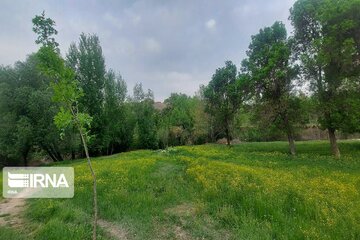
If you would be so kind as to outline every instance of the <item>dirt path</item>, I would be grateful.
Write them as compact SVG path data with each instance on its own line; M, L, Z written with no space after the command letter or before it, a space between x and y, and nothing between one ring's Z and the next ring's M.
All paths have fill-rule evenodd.
M23 222L22 217L23 216L21 216L25 209L26 201L26 197L30 196L39 190L32 188L27 188L16 194L17 198L7 198L0 202L0 226L22 227L21 226Z
M26 198L10 198L0 201L0 226L6 226L10 227L17 228L22 226L24 222L21 215L25 211L26 207ZM108 236L114 239L119 239L124 240L128 239L127 234L128 236L127 230L123 228L105 220L99 218L98 224L105 232Z
M3 200L0 204L0 226L8 226L16 228L22 226L23 222L21 215L25 211L26 199L24 198L10 198ZM98 219L98 224L106 233L111 238L124 240L128 239L126 230L112 223L102 219Z
M21 215L24 211L25 209L26 199L22 198L10 198L8 199L4 199L4 200L0 202L0 226L6 226L17 227L21 226L23 221L22 220Z

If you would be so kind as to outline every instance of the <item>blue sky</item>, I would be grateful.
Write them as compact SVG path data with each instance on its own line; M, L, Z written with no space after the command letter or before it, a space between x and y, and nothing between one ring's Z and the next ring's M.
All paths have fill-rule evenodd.
M283 21L286 25L290 35L291 27L288 18L290 8L294 0L258 0L188 1L184 0L132 1L69 1L42 0L26 1L14 0L8 1L0 0L0 64L7 65L12 64L18 60L24 60L27 54L37 51L37 47L34 42L36 37L32 30L31 20L35 14L40 14L44 9L47 16L55 20L59 33L56 38L60 45L61 53L65 55L71 42L77 41L81 32L88 33L96 33L100 39L106 61L107 68L111 68L120 73L127 82L129 93L136 82L142 82L144 87L152 89L155 94L155 99L161 101L168 97L173 92L180 92L192 95L198 90L200 84L206 84L210 79L216 68L223 66L226 60L231 60L238 66L244 57L252 35L256 34L260 28L272 25L276 20Z

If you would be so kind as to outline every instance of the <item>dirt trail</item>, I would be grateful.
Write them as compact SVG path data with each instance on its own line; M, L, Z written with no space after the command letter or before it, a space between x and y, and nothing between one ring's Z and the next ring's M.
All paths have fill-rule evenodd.
M5 226L17 228L22 226L24 222L21 215L24 211L26 207L26 198L9 198L1 201L0 204L0 226ZM112 223L102 219L98 219L98 224L106 233L111 238L124 240L128 239L127 235L129 235L125 229L118 226Z
M26 199L22 198L9 198L11 199L6 199L0 202L0 226L20 227L23 223L21 215L24 212L26 203ZM115 239L119 239L124 240L128 239L126 230L112 223L105 220L99 219L98 224L106 233L106 234Z
M25 209L26 199L22 198L11 198L7 199L4 199L4 200L0 202L0 226L6 226L17 227L21 226L23 221L22 220L21 215Z
M26 197L27 197L33 194L39 190L32 188L27 188L17 194L17 198L7 198L0 202L0 226L4 226L19 227L23 224L22 216L21 216L25 209L26 201Z

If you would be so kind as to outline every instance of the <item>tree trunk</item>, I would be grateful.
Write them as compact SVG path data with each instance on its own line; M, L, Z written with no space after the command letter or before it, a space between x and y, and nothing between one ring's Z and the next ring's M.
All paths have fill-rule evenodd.
M47 153L54 162L61 161L63 161L63 159L60 153L55 146L54 148L52 144L50 145L43 145L41 146Z
M25 153L23 155L24 165L25 167L28 166L28 162L27 155L29 154Z
M329 139L330 141L331 149L332 153L336 158L340 158L340 153L337 143L337 141L335 133L335 129L332 128L328 128Z
M55 157L51 151L47 146L43 146L43 148L54 162L57 162L57 158Z
M289 130L287 134L289 144L289 148L290 152L291 155L295 155L296 153L294 138L291 132Z
M28 157L31 147L26 147L22 153L23 158L24 162L24 165L27 166L28 166Z
M57 146L52 144L54 153L58 160L59 161L63 161L63 158Z
M287 113L284 114L286 115L283 115L284 124L286 128L287 138L288 138L290 154L294 156L296 153L294 138L294 136L291 124L290 124Z
M228 147L229 146L231 145L230 139L230 136L228 126L225 130L226 138Z
M96 176L91 164L91 161L89 155L86 141L80 128L81 141L82 140L88 164L89 167L93 178L93 202L94 204L93 209L94 213L93 226L93 240L96 240L96 236L97 220L97 199L96 180Z

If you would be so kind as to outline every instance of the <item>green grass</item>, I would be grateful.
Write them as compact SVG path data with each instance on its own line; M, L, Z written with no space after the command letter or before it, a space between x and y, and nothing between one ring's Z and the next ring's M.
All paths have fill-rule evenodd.
M27 239L24 235L15 230L8 227L0 227L0 239L23 240Z
M98 179L99 216L103 219L112 222L126 231L129 239L360 239L360 141L344 141L339 143L343 155L340 161L330 156L328 143L321 141L297 142L298 155L294 157L287 155L287 142L257 143L245 143L228 148L222 145L209 145L176 147L166 151L137 151L119 154L107 157L94 158L93 163ZM27 235L31 239L91 239L92 183L85 160L61 163L61 165L73 166L75 170L75 195L73 199L31 199L24 219L29 222L19 235L10 229L0 228L0 239L21 239L22 235ZM103 230L99 227L99 239L110 239Z

